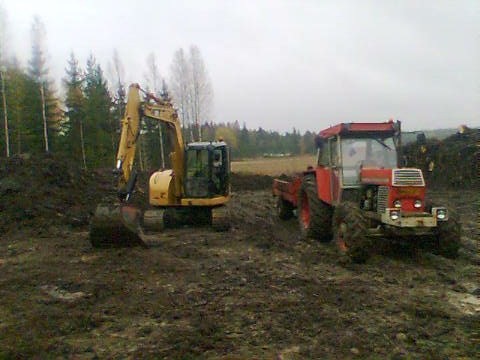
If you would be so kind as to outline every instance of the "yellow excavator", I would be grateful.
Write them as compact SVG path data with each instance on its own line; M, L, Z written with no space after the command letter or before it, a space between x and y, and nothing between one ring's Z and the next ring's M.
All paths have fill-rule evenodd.
M230 152L227 144L223 141L195 142L184 144L180 122L177 112L168 96L159 98L142 90L138 84L132 84L129 88L125 113L121 123L121 132L116 165L114 172L118 178L117 193L119 201L98 205L90 224L90 240L93 247L124 246L147 246L144 236L145 230L158 231L168 227L175 227L181 225L211 225L216 231L227 231L230 226L229 215L226 205L230 198ZM137 179L137 173L134 167L137 143L140 134L141 122L144 117L155 120L165 125L167 135L173 149L169 156L172 169L161 169L150 175L148 190L149 208L145 210L129 204Z

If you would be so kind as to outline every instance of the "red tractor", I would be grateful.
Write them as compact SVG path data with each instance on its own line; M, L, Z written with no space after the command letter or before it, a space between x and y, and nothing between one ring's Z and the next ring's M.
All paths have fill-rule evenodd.
M304 236L324 241L334 240L339 250L349 256L353 261L364 262L371 254L374 237L393 240L407 240L431 244L433 252L451 258L456 257L460 244L460 226L446 207L434 207L425 201L426 185L421 169L399 167L399 155L401 143L400 121L381 123L342 123L321 131L316 138L316 144L318 151L318 159L316 168L311 167L290 181L275 179L273 185L273 194L277 197L277 208L279 217L285 220L297 215L301 231Z

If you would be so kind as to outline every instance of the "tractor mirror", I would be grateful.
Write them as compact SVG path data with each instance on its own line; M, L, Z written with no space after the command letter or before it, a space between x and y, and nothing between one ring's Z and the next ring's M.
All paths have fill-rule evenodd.
M316 147L322 149L326 141L325 140L325 139L319 136L318 135L315 139L315 143Z
M400 120L398 120L394 123L393 127L395 134L398 135L401 133L401 124Z

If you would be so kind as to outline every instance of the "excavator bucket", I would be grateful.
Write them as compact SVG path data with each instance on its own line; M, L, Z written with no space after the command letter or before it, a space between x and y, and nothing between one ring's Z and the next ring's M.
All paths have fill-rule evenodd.
M90 240L93 247L129 247L138 246L147 247L142 238L143 233L140 226L141 219L142 215L141 210L133 206L124 204L106 205L97 205L96 211L90 223Z

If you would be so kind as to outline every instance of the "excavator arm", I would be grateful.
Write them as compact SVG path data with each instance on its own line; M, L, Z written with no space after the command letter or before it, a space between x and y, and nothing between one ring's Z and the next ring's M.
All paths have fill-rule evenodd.
M146 94L147 101L144 106L143 111L144 116L158 121L162 123L166 124L167 135L173 144L173 150L170 154L170 160L172 165L174 182L174 193L177 200L182 198L184 193L183 185L184 173L184 146L181 127L177 112L169 99L164 100L156 97L151 94Z
M132 84L129 88L125 113L121 123L121 132L116 161L116 167L114 171L118 177L117 190L120 204L110 203L98 205L95 214L90 223L90 238L92 245L96 247L146 245L142 239L142 233L140 225L141 211L135 207L127 204L135 185L137 175L134 166L137 143L140 132L142 118L147 117L166 124L167 132L174 146L173 151L170 155L173 172L174 195L177 199L181 199L183 194L183 185L184 172L183 168L184 158L183 140L181 128L177 113L169 99L160 99L142 90L138 84ZM146 96L142 102L141 92Z
M161 99L142 90L138 84L132 84L129 88L125 114L121 122L121 134L117 156L116 171L119 175L118 188L118 193L121 200L128 200L135 185L136 177L136 173L133 169L138 138L140 129L141 119L144 116L166 124L167 134L173 143L174 150L170 155L171 162L174 174L174 193L177 198L181 198L183 194L183 185L184 172L183 168L184 158L183 140L181 127L177 112L169 99ZM145 101L142 103L140 92L145 93Z

